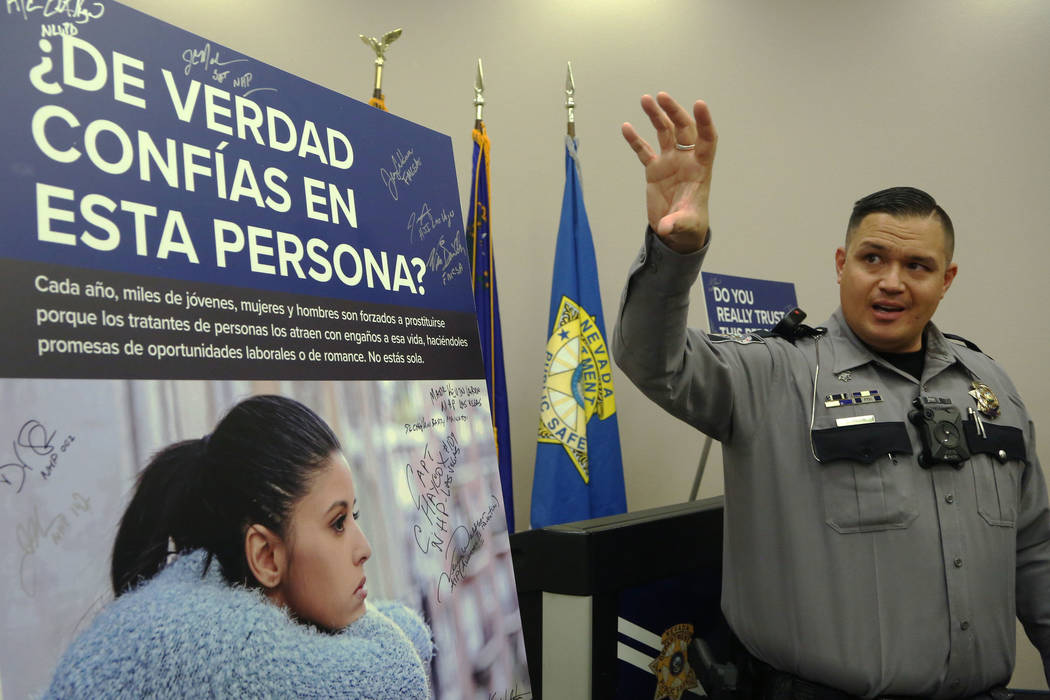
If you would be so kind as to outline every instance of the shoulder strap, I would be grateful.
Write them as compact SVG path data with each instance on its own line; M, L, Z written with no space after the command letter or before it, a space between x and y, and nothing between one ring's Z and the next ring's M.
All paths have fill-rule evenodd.
M982 350L976 344L969 340L958 335L949 333L941 333L944 337L962 344L966 346L967 348L976 352L984 354Z

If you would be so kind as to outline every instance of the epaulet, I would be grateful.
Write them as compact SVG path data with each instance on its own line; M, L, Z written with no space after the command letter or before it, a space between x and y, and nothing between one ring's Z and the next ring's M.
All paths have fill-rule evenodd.
M966 346L967 348L976 352L984 354L980 347L971 341L958 335L949 333L941 333L944 337Z
M763 338L779 338L787 341L793 345L800 339L821 336L827 333L827 328L821 326L813 327L803 324L796 327L792 333L779 333L774 330L765 330L755 331L751 334Z

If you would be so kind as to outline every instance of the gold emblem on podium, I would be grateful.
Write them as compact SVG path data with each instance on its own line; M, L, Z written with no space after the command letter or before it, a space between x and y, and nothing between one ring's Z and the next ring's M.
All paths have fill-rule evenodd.
M654 700L679 700L687 689L698 687L698 680L688 661L688 646L692 640L694 627L689 624L678 624L667 629L661 636L661 640L663 648L661 654L648 665L657 678L657 685L654 695Z

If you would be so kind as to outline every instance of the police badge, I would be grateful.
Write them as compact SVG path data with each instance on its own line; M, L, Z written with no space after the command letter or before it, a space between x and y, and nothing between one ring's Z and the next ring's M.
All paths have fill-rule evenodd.
M661 636L662 653L648 665L657 678L657 685L653 700L680 700L684 692L699 685L694 671L688 661L688 645L692 639L694 628L689 624L677 624L665 630Z
M976 380L971 381L972 390L968 392L977 402L977 410L983 415L989 418L997 418L1000 414L1000 405L997 397L989 386Z

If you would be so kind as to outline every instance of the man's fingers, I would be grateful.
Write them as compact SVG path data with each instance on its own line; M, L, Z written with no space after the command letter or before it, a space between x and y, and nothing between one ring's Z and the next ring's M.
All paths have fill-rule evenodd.
M675 126L664 110L652 96L645 94L641 99L641 105L651 122L657 133L657 141L662 152L673 148L675 141Z
M697 100L694 104L693 111L698 140L713 144L717 143L717 132L707 104L702 100Z
M657 96L658 105L672 125L674 132L674 142L686 145L696 144L697 132L697 126L692 115L685 109L666 92L660 92Z
M636 154L643 165L647 165L656 155L650 145L641 137L630 123L624 123L621 128L621 131L628 144Z

